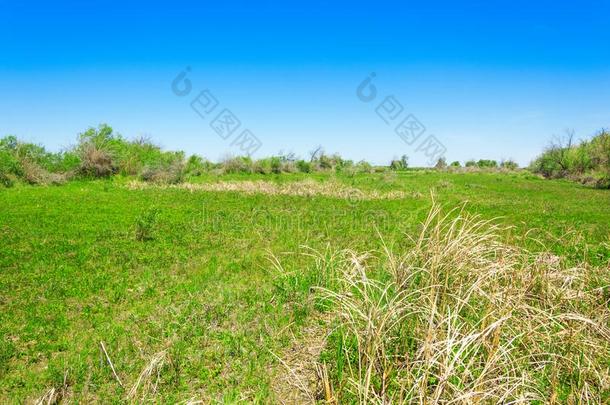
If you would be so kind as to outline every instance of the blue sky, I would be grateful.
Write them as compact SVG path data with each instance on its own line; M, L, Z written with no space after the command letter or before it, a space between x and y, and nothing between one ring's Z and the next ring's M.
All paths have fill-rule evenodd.
M571 128L582 138L610 124L610 1L561 2L542 1L400 2L311 1L303 2L175 2L169 5L155 2L10 2L0 0L0 135L13 134L56 150L73 144L78 132L105 121L128 138L147 134L164 147L197 153L214 160L239 151L210 128L211 117L201 118L188 106L192 98L206 88L219 100L219 108L228 108L263 142L255 157L289 150L303 156L316 145L351 158L383 163L406 153L414 165L425 165L428 159L414 145L407 145L374 111L385 97L391 95L404 106L404 114L413 114L426 128L425 136L434 135L445 147L448 161L475 158L514 159L526 165L554 135ZM193 93L179 98L170 91L173 78L189 65ZM356 97L356 87L373 71L379 98L366 104Z

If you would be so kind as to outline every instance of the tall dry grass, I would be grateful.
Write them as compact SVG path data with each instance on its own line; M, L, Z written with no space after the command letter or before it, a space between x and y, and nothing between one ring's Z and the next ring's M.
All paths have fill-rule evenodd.
M503 242L504 229L461 210L446 212L434 204L417 237L409 240L409 248L396 252L386 244L380 254L362 254L343 250L339 276L319 291L336 313L336 330L328 341L324 361L329 368L322 383L327 400L332 402L385 403L529 403L536 400L545 403L608 403L610 388L610 318L608 286L608 269L597 269L586 266L567 268L560 258L546 254L534 254Z

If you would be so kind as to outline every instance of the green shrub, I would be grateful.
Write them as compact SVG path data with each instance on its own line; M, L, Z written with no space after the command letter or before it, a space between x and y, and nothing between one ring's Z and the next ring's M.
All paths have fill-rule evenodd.
M271 170L273 173L277 174L281 173L282 169L282 162L279 157L278 157L275 156L270 158Z
M197 177L211 170L212 166L211 162L210 162L203 158L197 155L192 155L187 159L184 170L185 175L193 176Z
M229 157L222 160L221 167L224 173L252 173L254 170L254 165L252 159L248 157Z
M54 153L46 151L44 147L37 144L22 142L13 136L8 136L0 139L0 182L5 186L12 186L18 178L26 182L32 184L53 184L62 183L65 179L64 173L75 167L71 161L74 155L67 152Z
M285 173L294 173L298 171L297 168L296 163L293 161L282 161L281 167L281 171Z
M357 172L362 173L371 173L373 172L373 168L371 164L363 160L361 160L355 165Z
M435 165L435 168L438 169L445 169L447 166L446 159L443 157L442 157L438 159Z
M345 164L345 160L338 154L334 154L330 155L323 153L325 152L320 152L319 157L311 162L321 170L336 170L337 168L341 168Z
M55 173L69 173L77 171L81 164L81 160L78 154L72 151L62 151L62 152L51 154L47 160L44 166L48 171Z
M91 127L79 135L78 144L75 150L80 159L80 164L78 170L80 175L87 177L92 177L96 178L103 177L107 177L119 171L116 163L115 158L121 148L121 144L125 141L119 135L115 135L112 128L106 124L102 124L97 129Z
M408 168L408 158L405 154L399 159L395 159L391 161L390 165L390 169L393 170L404 170Z
M548 178L568 178L579 181L589 183L586 179L597 178L595 182L596 187L604 188L605 179L610 178L610 134L603 129L589 141L583 141L578 144L573 143L573 133L568 133L567 137L554 139L545 150L530 166L531 170Z
M158 209L152 208L147 210L142 213L136 218L135 229L135 239L139 241L146 241L154 239L154 234L155 228L157 224L158 213Z
M311 173L313 170L312 163L304 160L298 160L296 163L296 167L299 172L306 173Z
M481 159L475 164L480 168L496 168L499 166L498 165L497 161L493 160L485 159Z
M22 175L22 169L21 165L19 161L13 153L7 148L3 148L2 142L0 139L0 175L6 177L10 175L17 176Z
M272 172L271 161L268 157L264 159L260 159L254 162L253 167L253 171L254 173L263 174L269 174Z
M183 161L184 157L184 152L174 152L164 151L157 145L148 139L140 137L132 141L127 141L123 140L115 145L115 160L120 173L124 175L134 175L139 173L146 167L159 167L166 168L173 163L177 156L180 155Z
M157 183L160 184L176 184L180 183L184 180L185 172L185 166L183 152L164 152L163 159L155 162L149 166L145 166L140 173L140 179L144 181Z
M506 169L511 170L515 170L519 167L517 163L510 159L509 160L505 160L500 163L500 167Z
M457 168L461 167L461 163L458 161L454 161L449 165L452 167L459 167Z

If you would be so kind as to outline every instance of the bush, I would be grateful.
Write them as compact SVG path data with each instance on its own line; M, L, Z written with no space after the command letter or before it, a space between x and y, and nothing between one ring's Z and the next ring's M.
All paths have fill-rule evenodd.
M574 134L569 131L566 137L554 139L545 150L530 166L531 170L548 178L568 178L580 181L590 178L597 178L596 187L604 188L605 179L610 178L610 134L603 129L589 141L583 141L577 144L573 140Z
M308 162L304 160L298 160L296 163L296 167L299 172L306 173L311 173L313 170L313 166L311 162Z
M146 241L154 239L154 229L157 223L158 214L158 210L156 208L152 208L145 211L136 218L135 229L135 239L139 241Z
M147 138L141 137L131 141L125 139L119 134L115 133L110 126L103 124L96 128L90 128L79 135L79 143L76 149L81 161L80 168L80 174L90 177L105 177L117 173L124 175L140 175L148 178L168 175L173 179L177 178L178 173L183 174L183 166L177 171L176 161L178 155L183 162L184 158L184 152L166 152ZM194 166L198 163L197 158L191 162L191 169L196 170Z
M278 174L282 172L282 162L279 157L271 157L270 159L269 157L271 168L272 173Z
M21 165L19 161L11 151L7 148L3 148L2 141L0 139L0 176L8 182L9 177L21 176L23 172Z
M117 172L118 168L114 158L121 148L120 145L123 141L121 137L113 134L112 128L107 125L101 124L98 129L90 128L79 135L79 142L75 150L80 159L79 173L83 176L96 178L107 177Z
M408 168L408 157L405 155L403 155L400 160L396 159L392 160L390 164L390 169L393 170L404 170Z
M253 167L253 171L254 173L263 174L270 174L272 171L271 162L272 161L268 158L264 159L260 159L254 162Z
M69 174L78 171L81 163L81 160L78 154L72 151L62 151L62 152L51 154L47 160L44 168L51 172L56 173L64 173Z
M457 168L461 167L461 163L458 161L454 161L449 165L452 167L457 167Z
M374 171L372 165L369 163L363 160L361 160L355 165L357 172L362 173L371 173Z
M322 151L317 159L312 160L312 164L316 167L322 170L331 170L331 171L339 169L344 166L346 161L338 154L330 155L326 154Z
M188 159L185 165L184 171L185 175L196 176L194 177L200 176L206 172L210 171L212 167L212 163L197 155L191 155Z
M475 164L480 168L497 168L498 166L497 161L494 160L482 159Z
M229 157L224 159L221 165L224 173L252 173L254 170L254 165L250 157Z
M285 173L293 173L297 172L297 170L296 163L293 161L283 161L281 165L281 171Z
M446 159L443 157L442 157L438 159L436 165L435 163L435 168L438 169L445 169L447 166Z
M140 180L161 184L176 184L180 183L184 180L185 170L185 166L183 156L181 152L174 152L171 160L167 162L158 162L154 165L144 167L140 174Z
M80 174L86 177L92 177L96 178L107 177L117 172L117 169L111 156L110 152L93 143L80 145L79 149L80 165L78 170Z
M168 167L175 160L177 155L181 155L184 160L184 152L167 152L162 150L161 147L155 144L147 138L142 137L131 141L120 140L114 147L115 151L114 153L116 164L121 174L126 175L134 175L140 173L144 167ZM196 160L190 163L197 164Z
M505 160L501 162L500 167L509 170L515 170L519 167L517 163L510 159L509 160Z
M0 185L7 188L13 187L15 183L16 177L10 173L8 173L0 171Z
M465 167L475 167L477 166L477 162L473 160L469 160L465 162Z
M66 177L62 173L74 167L70 160L75 156L66 152L56 153L47 152L44 147L30 143L20 142L15 136L8 136L0 139L0 182L5 186L13 186L16 180L21 179L30 184L53 184L62 183Z

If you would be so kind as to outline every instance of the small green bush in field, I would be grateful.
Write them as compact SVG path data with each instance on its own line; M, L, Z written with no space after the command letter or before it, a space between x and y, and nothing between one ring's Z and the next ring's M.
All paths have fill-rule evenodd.
M515 170L519 168L518 164L514 161L510 159L506 160L505 160L500 163L500 167L506 169L511 170Z
M296 163L297 170L300 172L305 173L311 173L313 169L312 165L311 163L304 160L298 160Z
M209 161L197 155L191 155L186 162L184 169L185 174L189 176L196 176L194 177L200 176L206 172L211 171L213 164Z
M158 215L159 211L155 208L150 208L145 211L137 217L136 221L135 230L135 236L136 240L141 241L146 241L154 239L154 234L155 228L157 224Z
M436 170L437 169L441 169L441 170L446 168L447 166L446 158L442 157L438 159L435 165Z
M408 168L408 157L404 154L399 161L399 159L395 159L391 161L390 165L390 169L393 170L404 170Z
M17 159L8 150L3 150L2 145L2 141L0 141L0 182L3 186L7 187L11 187L14 183L14 178L21 174L21 167Z
M0 185L4 187L9 188L14 186L14 177L7 173L0 171Z

